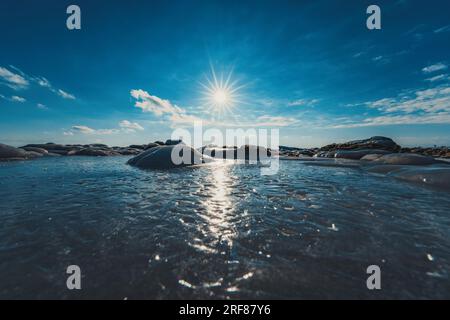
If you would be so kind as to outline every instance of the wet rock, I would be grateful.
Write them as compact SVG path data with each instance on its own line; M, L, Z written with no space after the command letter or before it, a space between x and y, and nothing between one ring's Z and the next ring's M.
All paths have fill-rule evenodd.
M168 139L167 141L166 139L165 145L175 145L183 143L182 140L176 140Z
M142 150L141 149L125 148L118 148L114 150L114 151L122 155L136 155L142 152Z
M360 150L349 151L347 150L337 150L335 153L334 157L337 158L350 159L354 160L358 160L365 156L369 154L378 154L382 155L385 154L389 154L390 152L385 150L371 149L362 149Z
M75 151L71 151L69 154L69 155L78 156L108 156L119 155L121 154L112 150L107 150L91 148L85 148L87 149L83 149Z
M156 141L153 143L160 145L165 145L165 143L161 141Z
M372 161L377 159L381 157L382 156L384 155L382 154L375 154L369 153L371 154L368 154L362 157L360 160L365 161Z
M160 146L149 149L141 153L127 162L130 165L145 169L168 169L177 167L181 167L204 163L206 159L200 152L186 145L172 145L168 146Z
M150 143L146 145L144 149L146 150L151 148L159 146L159 144L155 143Z
M131 145L127 148L138 149L143 150L145 149L147 145L143 144L145 145Z
M35 152L31 152L24 150L20 148L16 148L8 145L2 144L0 144L0 161L1 161L24 160L38 157ZM41 154L38 155L41 156Z
M32 147L44 149L50 152L59 151L70 151L74 149L78 149L81 147L74 146L57 144L53 143L49 143L45 144L29 144L25 146L21 147L24 148Z
M49 153L48 152L46 149L35 147L23 147L20 149L24 149L26 151L30 151L39 153L44 155Z
M386 137L379 136L375 136L368 139L350 141L348 142L338 144L334 143L323 147L318 150L323 151L329 151L344 150L367 149L378 149L385 150L393 152L397 152L402 148L391 139Z
M450 191L450 168L428 167L417 167L413 168L410 168L393 172L390 175L398 179L421 184L447 191Z
M417 154L407 153L397 153L393 154L384 155L379 158L374 160L373 162L382 164L403 165L428 165L433 164L438 162L434 158Z

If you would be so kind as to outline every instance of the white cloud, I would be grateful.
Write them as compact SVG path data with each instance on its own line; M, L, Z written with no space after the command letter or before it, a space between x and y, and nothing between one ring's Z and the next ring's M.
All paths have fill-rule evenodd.
M446 32L450 31L450 25L448 25L443 27L442 27L435 30L434 29L434 33L437 33Z
M27 88L29 85L29 81L22 76L18 74L14 73L7 69L2 67L0 67L0 78L4 85L5 85L16 90L23 89Z
M332 126L332 128L350 128L363 127L376 126L397 125L420 124L450 124L450 112L440 112L442 113L428 114L406 115L388 115L368 118L363 120L362 122L358 122L339 125Z
M166 115L171 122L177 124L192 124L197 121L202 121L204 120L196 116L187 114L186 110L183 109L173 104L168 100L162 99L156 96L150 95L148 92L141 89L136 90L131 90L130 93L133 98L136 99L135 106L141 109L145 112L150 112L158 116L162 116Z
M437 63L423 68L422 71L425 73L431 73L433 72L447 69L449 67L446 64L442 63Z
M37 105L37 109L38 108L42 110L48 110L48 107L45 105L41 103L37 103L36 107Z
M261 116L257 118L256 122L251 125L262 127L282 127L291 125L297 122L297 120L293 118L288 117L276 116L272 116L264 115L266 116Z
M158 116L165 114L171 114L180 113L184 111L177 106L172 104L169 100L165 100L160 98L156 96L151 95L147 92L141 89L137 90L131 90L131 96L137 100L135 104L136 107L141 108L145 112L151 112Z
M11 99L11 101L16 102L22 103L26 102L26 99L22 97L18 96L12 96Z
M446 80L446 79L448 80L450 79L447 74L441 74L439 75L438 75L425 79L425 81L433 82L437 81Z
M60 89L59 88L57 92L58 94L59 95L65 99L69 99L74 100L75 98L75 96L64 91Z
M345 128L390 125L421 124L450 124L450 86L437 86L437 87L426 89L410 90L392 98L385 98L364 103L365 106L379 111L381 115L367 118L360 121L350 121L343 124L332 126L334 128Z
M119 123L119 127L120 127L131 132L134 132L135 130L139 130L141 131L145 129L142 126L135 122L131 122L127 120L123 120Z
M44 77L35 76L31 76L26 74L18 68L11 65L10 68L16 72L16 73L13 72L4 67L0 67L0 83L16 90L25 89L29 87L30 83L34 83L49 90L65 99L76 99L74 95L66 92L60 89L54 88L51 84L49 80Z
M299 99L292 101L288 102L287 106L312 106L316 104L321 100L318 99Z
M80 132L84 134L92 134L96 132L97 131L89 127L81 125L75 125L77 126L72 126L72 130L76 132Z

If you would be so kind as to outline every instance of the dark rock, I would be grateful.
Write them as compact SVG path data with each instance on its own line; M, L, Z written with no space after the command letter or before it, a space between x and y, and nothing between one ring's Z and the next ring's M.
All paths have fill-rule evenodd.
M402 148L391 139L386 137L379 136L375 136L368 139L360 140L356 140L338 144L334 143L323 147L318 150L323 151L349 150L368 149L380 149L389 151L393 152L397 152Z
M165 145L165 143L161 141L156 141L153 143L160 145Z
M160 146L149 149L141 153L127 162L130 165L145 169L165 169L188 166L204 163L206 160L201 153L191 147L184 145L173 145L169 146Z
M48 153L49 152L45 149L36 147L23 147L20 149L24 149L26 151L31 151L39 153L44 155Z
M144 149L146 150L151 148L159 146L159 144L155 143L148 143L150 144L146 145Z
M375 154L369 153L371 154L368 154L362 157L360 160L365 161L372 161L377 159L381 157L382 156L384 155L382 154Z
M35 153L26 151L20 148L16 148L8 145L2 144L0 144L0 161L21 160L23 160L37 157Z
M183 140L174 140L168 139L167 141L166 139L165 145L175 145L184 143L181 141Z
M79 156L106 156L119 155L121 154L111 150L106 150L91 148L85 148L87 149L78 150L74 152L71 152L70 155Z
M147 145L131 145L127 148L138 149L143 150L145 149Z

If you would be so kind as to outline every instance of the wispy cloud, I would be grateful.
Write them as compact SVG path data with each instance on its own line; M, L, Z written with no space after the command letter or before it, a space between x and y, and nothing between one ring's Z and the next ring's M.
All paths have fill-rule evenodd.
M316 104L321 100L318 99L296 99L298 100L294 100L287 103L288 106L312 106Z
M445 25L447 26L444 26L435 30L434 29L434 33L436 33L449 32L450 30L450 25Z
M26 102L26 99L22 97L18 96L12 96L11 99L11 101L22 103Z
M62 98L67 99L75 100L75 96L64 91L60 89L59 88L57 92Z
M202 119L196 116L187 114L186 110L177 106L169 101L150 94L148 92L141 89L136 90L131 90L130 93L133 98L136 99L135 106L136 107L141 109L145 112L149 112L154 114L157 116L168 116L168 118L172 123L183 124L191 124L196 121L202 121Z
M37 109L38 108L42 110L48 110L48 107L45 105L41 103L37 103L36 107L37 105Z
M365 119L361 122L357 122L339 125L332 126L332 128L350 128L363 127L376 126L397 125L420 124L446 124L450 123L450 112L442 112L440 113L431 114L411 115L390 115L384 116L372 117Z
M446 74L442 74L438 75L428 78L425 79L425 81L434 82L444 80L450 80L450 77Z
M7 97L1 94L0 93L0 98L5 100L8 101L13 102L22 103L26 102L26 99L22 97L14 95L10 97Z
M3 67L0 67L0 83L5 85L15 90L17 90L26 89L29 85L29 81L19 74L14 73L7 69Z
M55 88L50 82L49 80L44 77L36 76L32 76L28 75L20 69L11 65L9 66L10 70L4 67L0 67L0 83L9 87L15 90L19 90L28 89L31 83L37 84L39 86L45 88L58 95L65 99L76 99L74 95L66 92L60 89Z
M130 132L134 132L137 130L141 131L145 129L144 128L136 122L131 122L127 120L123 120L119 123L119 127L123 128L124 129L129 131Z
M423 68L422 71L425 73L430 73L438 71L447 69L449 67L446 64L442 63L437 63Z
M83 125L78 125L72 126L70 130L65 130L62 134L71 136L78 133L82 134L91 135L108 135L122 133L133 133L137 130L141 131L145 129L136 122L132 122L127 120L123 120L118 123L118 128L96 129Z

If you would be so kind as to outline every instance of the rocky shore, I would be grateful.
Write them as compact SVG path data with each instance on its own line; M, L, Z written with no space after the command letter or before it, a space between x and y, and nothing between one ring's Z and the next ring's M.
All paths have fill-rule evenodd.
M144 169L165 169L206 163L219 159L231 159L260 161L271 157L278 156L280 160L299 160L308 165L344 167L349 167L366 170L370 173L388 175L398 179L429 185L450 191L450 152L448 147L420 148L403 148L388 137L375 136L367 139L350 141L343 143L335 143L318 148L311 148L307 149L283 146L279 146L279 150L272 150L257 146L246 145L239 147L233 146L229 147L205 146L196 150L186 145L180 140L155 141L151 143L139 145L131 145L127 147L110 147L104 144L66 145L52 143L40 144L30 144L17 148L0 143L0 161L7 161L28 160L45 157L78 156L112 156L133 155L134 157L128 160L127 164ZM189 162L173 163L171 156L174 150L182 157L188 155Z

